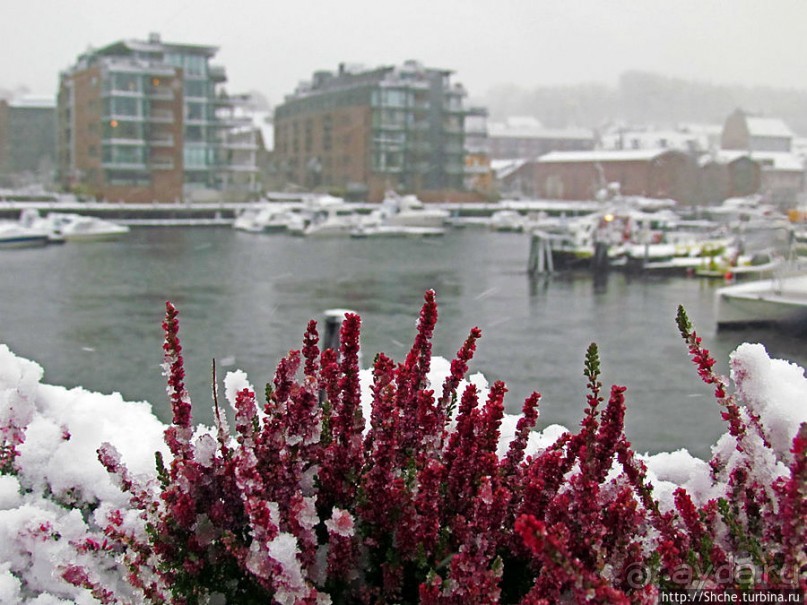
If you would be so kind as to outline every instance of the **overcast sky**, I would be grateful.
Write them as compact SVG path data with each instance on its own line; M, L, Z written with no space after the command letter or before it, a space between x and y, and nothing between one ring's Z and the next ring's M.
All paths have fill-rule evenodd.
M0 0L0 90L26 86L35 94L56 94L59 72L69 66L80 52L125 38L146 39L151 31L161 33L163 41L214 45L221 48L214 61L228 70L228 92L262 91L274 105L316 70L336 68L340 62L377 66L397 64L414 58L427 66L454 70L454 81L464 84L473 99L504 83L527 89L545 85L597 82L615 84L621 72L634 69L716 84L766 85L807 89L807 0L403 0L291 0L285 3L273 0Z

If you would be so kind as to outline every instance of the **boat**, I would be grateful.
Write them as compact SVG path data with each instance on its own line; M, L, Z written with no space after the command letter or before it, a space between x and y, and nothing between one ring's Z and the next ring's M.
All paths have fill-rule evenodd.
M254 233L277 233L287 231L292 218L293 211L291 206L284 204L268 203L260 203L242 210L235 218L232 225L234 229Z
M372 220L376 220L380 224L395 226L439 228L444 226L450 218L450 214L447 210L437 207L428 207L414 195L406 195L402 196L393 191L387 191L380 207L371 213Z
M636 272L675 274L682 275L711 272L721 271L722 267L728 268L731 264L731 259L736 259L737 255L733 238L700 238L694 235L690 241L681 240L676 243L669 243L665 241L640 244L630 244L625 247L625 265L628 270Z
M715 292L715 316L718 330L752 327L802 327L807 325L807 267L789 265L789 271L781 271L772 277L723 287Z
M49 242L48 234L46 231L25 226L16 221L4 221L0 223L0 248L16 248L39 247L46 246Z
M506 209L494 211L488 222L488 226L490 230L498 232L524 232L526 220L524 216L516 210Z
M609 264L618 264L624 261L624 245L629 239L629 222L626 216L618 215L608 211L602 211L576 217L553 217L542 220L539 227L531 228L531 250L544 250L551 258L551 266L556 270L590 268L595 260L595 255L603 254L607 255L601 260L607 260Z
M29 209L20 220L26 226L46 232L51 241L75 241L73 242L108 240L120 238L130 231L130 227L105 219L74 213L50 212L44 217L40 216L37 210Z
M350 233L350 236L354 238L400 237L428 237L441 236L445 234L445 229L440 227L426 227L404 226L377 224L370 222L359 223Z
M362 217L351 207L346 204L329 204L314 212L298 233L306 237L345 237L349 236L366 221L366 217ZM295 233L299 227L293 227Z

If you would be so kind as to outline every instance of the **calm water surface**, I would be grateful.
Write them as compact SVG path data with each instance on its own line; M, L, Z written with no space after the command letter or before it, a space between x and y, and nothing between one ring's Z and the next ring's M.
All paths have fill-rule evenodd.
M627 385L627 434L639 451L657 452L685 448L703 457L724 429L710 389L699 381L674 322L677 306L681 303L718 361L718 370L726 374L729 353L741 342L763 342L771 355L807 365L807 351L800 337L767 331L715 333L712 300L716 284L697 279L675 278L631 279L614 272L604 284L594 284L589 275L560 275L536 284L525 275L529 244L527 236L458 229L439 239L316 240L277 235L252 235L225 228L138 228L121 241L74 244L27 250L4 250L0 256L0 340L17 354L41 363L47 383L122 394L126 400L148 400L161 420L170 420L160 368L164 302L170 299L179 309L188 383L197 422L211 423L211 359L218 360L220 379L227 369L244 369L258 388L271 379L277 362L291 348L299 348L307 321L334 307L353 309L362 315L362 347L367 363L379 351L401 361L412 341L424 290L436 290L440 315L434 345L435 354L451 357L474 325L484 332L471 370L508 383L507 409L516 412L532 389L543 393L540 425L560 423L573 428L580 421L585 403L584 356L590 342L599 344L604 385Z

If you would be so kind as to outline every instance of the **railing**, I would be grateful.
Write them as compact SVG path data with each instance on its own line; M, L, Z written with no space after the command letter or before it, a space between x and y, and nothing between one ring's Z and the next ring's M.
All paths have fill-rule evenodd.
M149 145L153 147L170 147L174 146L174 137L171 135L150 135L147 140Z
M102 161L102 167L105 169L123 170L142 171L148 170L145 162L127 162L111 160Z
M175 165L173 159L167 158L152 158L149 162L149 168L156 170L173 170Z
M153 110L149 116L148 115L148 120L152 122L169 123L174 123L174 112L170 110Z
M150 88L147 93L149 98L155 100L172 100L175 98L174 91L170 88L166 87Z

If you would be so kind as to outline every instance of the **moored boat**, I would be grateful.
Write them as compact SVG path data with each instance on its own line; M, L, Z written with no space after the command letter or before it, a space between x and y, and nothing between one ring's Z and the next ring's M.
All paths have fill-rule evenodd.
M715 294L715 316L718 329L740 328L754 326L772 326L795 325L804 326L807 321L807 271L802 267L794 272L788 273L781 272L770 278L732 285L718 289Z
M49 240L47 232L33 228L27 227L17 222L11 221L4 221L0 223L0 248L15 248L38 247L45 246Z
M110 240L118 238L130 232L130 227L106 219L75 213L51 212L42 217L36 209L27 209L21 216L20 222L25 226L46 233L50 242Z

